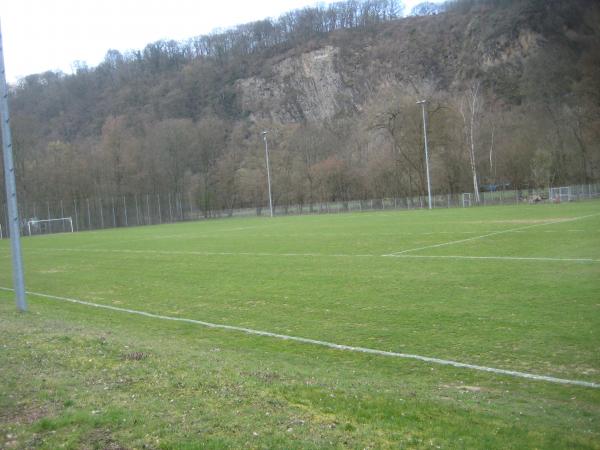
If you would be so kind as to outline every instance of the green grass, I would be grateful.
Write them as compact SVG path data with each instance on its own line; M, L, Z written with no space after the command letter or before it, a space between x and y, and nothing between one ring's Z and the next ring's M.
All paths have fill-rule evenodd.
M600 207L599 201L568 204L224 220L27 238L22 240L28 290L107 305L370 348L407 353L576 380L600 382ZM360 354L98 309L29 295L30 313L16 313L12 292L0 292L0 447L174 448L600 448L600 389L553 384L408 360ZM11 287L9 246L7 240L0 242L0 286ZM470 256L555 259L459 259ZM396 257L382 256L425 247Z

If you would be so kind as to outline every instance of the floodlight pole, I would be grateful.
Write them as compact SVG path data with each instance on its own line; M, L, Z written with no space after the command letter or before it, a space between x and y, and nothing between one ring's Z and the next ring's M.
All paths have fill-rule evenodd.
M267 137L268 131L263 131L262 133L265 144L266 163L268 183L269 204L270 208L270 216L273 217L273 212L272 195L271 188L270 167L269 163L268 142Z
M3 155L8 211L8 217L11 245L13 272L13 281L16 298L17 308L21 311L27 311L27 306L25 296L24 278L20 240L20 223L18 211L14 164L12 150L12 140L10 128L10 123L8 101L8 87L6 82L4 58L1 27L0 28L0 110L3 149Z
M425 106L428 100L421 100L416 102L422 106L423 121L424 145L425 151L426 173L427 177L428 197L428 203L429 209L432 209L431 185L430 178L429 160L428 151L427 131L426 120L426 115Z

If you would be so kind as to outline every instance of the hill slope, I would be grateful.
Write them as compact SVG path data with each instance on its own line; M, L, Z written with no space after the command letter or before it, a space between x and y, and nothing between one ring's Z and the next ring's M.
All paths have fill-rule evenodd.
M453 2L441 14L398 18L398 3L381 0L367 3L347 2L293 12L275 21L267 20L237 27L220 35L201 36L184 43L160 42L150 44L142 51L125 54L109 51L104 62L95 68L81 67L74 76L49 73L25 77L12 92L13 130L21 196L28 202L154 192L188 193L205 210L264 204L266 197L260 131L271 130L275 201L280 205L321 200L413 195L424 192L421 117L415 99L429 99L433 188L438 192L477 191L477 184L509 183L517 187L596 182L600 177L600 8L595 1L490 0Z

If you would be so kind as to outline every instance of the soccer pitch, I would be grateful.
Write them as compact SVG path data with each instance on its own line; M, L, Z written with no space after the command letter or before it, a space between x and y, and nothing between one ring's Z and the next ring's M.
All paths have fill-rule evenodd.
M600 201L563 204L222 220L25 238L22 242L30 313L17 314L12 291L1 290L0 374L6 381L0 391L0 444L26 445L28 439L50 448L63 441L76 448L94 442L136 447L241 447L318 448L331 447L486 448L563 447L598 448L600 444ZM8 240L0 242L0 288L12 287Z

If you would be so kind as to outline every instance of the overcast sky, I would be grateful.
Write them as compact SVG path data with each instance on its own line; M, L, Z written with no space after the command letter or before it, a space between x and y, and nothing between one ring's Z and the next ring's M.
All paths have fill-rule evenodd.
M81 61L93 67L100 63L109 49L116 49L122 52L133 49L142 49L149 43L162 39L184 40L191 37L209 33L214 30L269 17L277 17L287 11L318 3L328 4L334 1L294 0L219 0L215 1L199 0L2 0L0 11L7 79L12 84L20 77L49 70L59 70L70 74L74 62ZM407 11L423 0L403 0Z

